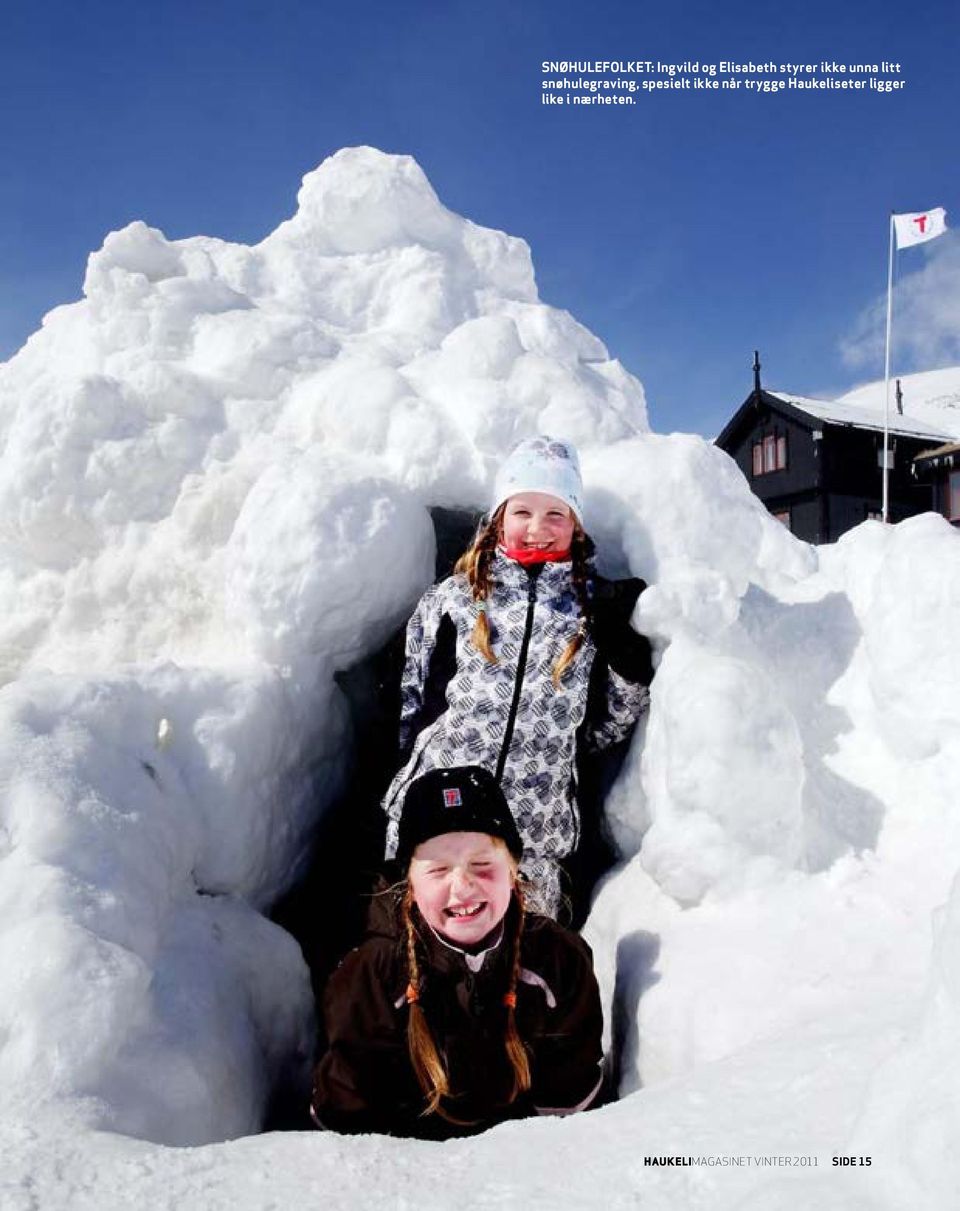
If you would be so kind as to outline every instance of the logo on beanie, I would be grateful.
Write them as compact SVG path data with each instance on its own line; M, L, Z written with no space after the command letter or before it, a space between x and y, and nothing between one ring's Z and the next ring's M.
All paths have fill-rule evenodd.
M444 806L449 808L462 806L462 800L461 791L457 788L444 788L443 795Z

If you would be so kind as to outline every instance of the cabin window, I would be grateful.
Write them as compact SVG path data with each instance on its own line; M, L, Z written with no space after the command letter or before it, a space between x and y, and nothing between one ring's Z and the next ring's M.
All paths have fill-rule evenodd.
M960 471L951 471L948 483L947 505L948 509L947 516L952 521L960 521Z
M785 435L768 435L752 444L752 474L756 476L787 468L787 439Z

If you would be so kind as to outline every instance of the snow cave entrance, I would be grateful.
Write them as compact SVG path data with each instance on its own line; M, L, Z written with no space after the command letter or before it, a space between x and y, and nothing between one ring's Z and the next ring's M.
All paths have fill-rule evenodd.
M370 898L382 866L385 826L380 801L394 773L405 622L379 651L336 678L348 701L353 725L354 749L345 794L322 814L316 829L304 878L275 905L269 916L297 939L310 971L315 999L320 996L327 979L343 955L362 939ZM579 929L585 920L593 886L616 862L616 851L604 824L603 802L626 756L628 742L580 767L578 795L582 817L581 845L569 868L569 918L563 922ZM481 516L472 510L431 508L436 538L436 580L449 575L457 558L468 546ZM279 1075L262 1130L310 1130L307 1089L302 1075Z

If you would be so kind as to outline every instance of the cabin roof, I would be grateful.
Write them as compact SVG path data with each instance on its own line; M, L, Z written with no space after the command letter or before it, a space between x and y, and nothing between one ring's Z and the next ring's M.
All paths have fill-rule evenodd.
M884 428L882 412L872 408L800 396L778 391L765 390L766 394L789 404L810 416L826 423L872 430L882 432ZM902 436L951 440L951 434L926 422L894 410L890 413L888 429L890 433Z
M789 416L796 421L812 429L825 425L853 428L882 433L884 428L883 413L874 408L806 397L787 392L760 388L759 399L756 390L749 395L715 440L718 445L726 445L750 420L751 410L762 403ZM889 431L891 435L943 443L955 440L952 434L918 418L892 411L889 417Z
M800 396L777 391L765 391L766 394L791 405L809 416L827 423L882 432L884 428L883 414L871 408ZM890 433L902 436L950 440L951 434L915 417L893 411L890 415L888 428Z

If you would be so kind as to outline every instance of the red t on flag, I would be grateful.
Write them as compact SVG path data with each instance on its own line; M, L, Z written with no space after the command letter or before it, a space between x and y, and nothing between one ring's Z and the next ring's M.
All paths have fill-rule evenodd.
M896 245L898 250L931 240L946 231L945 208L939 207L923 212L897 214L893 215L896 238Z

